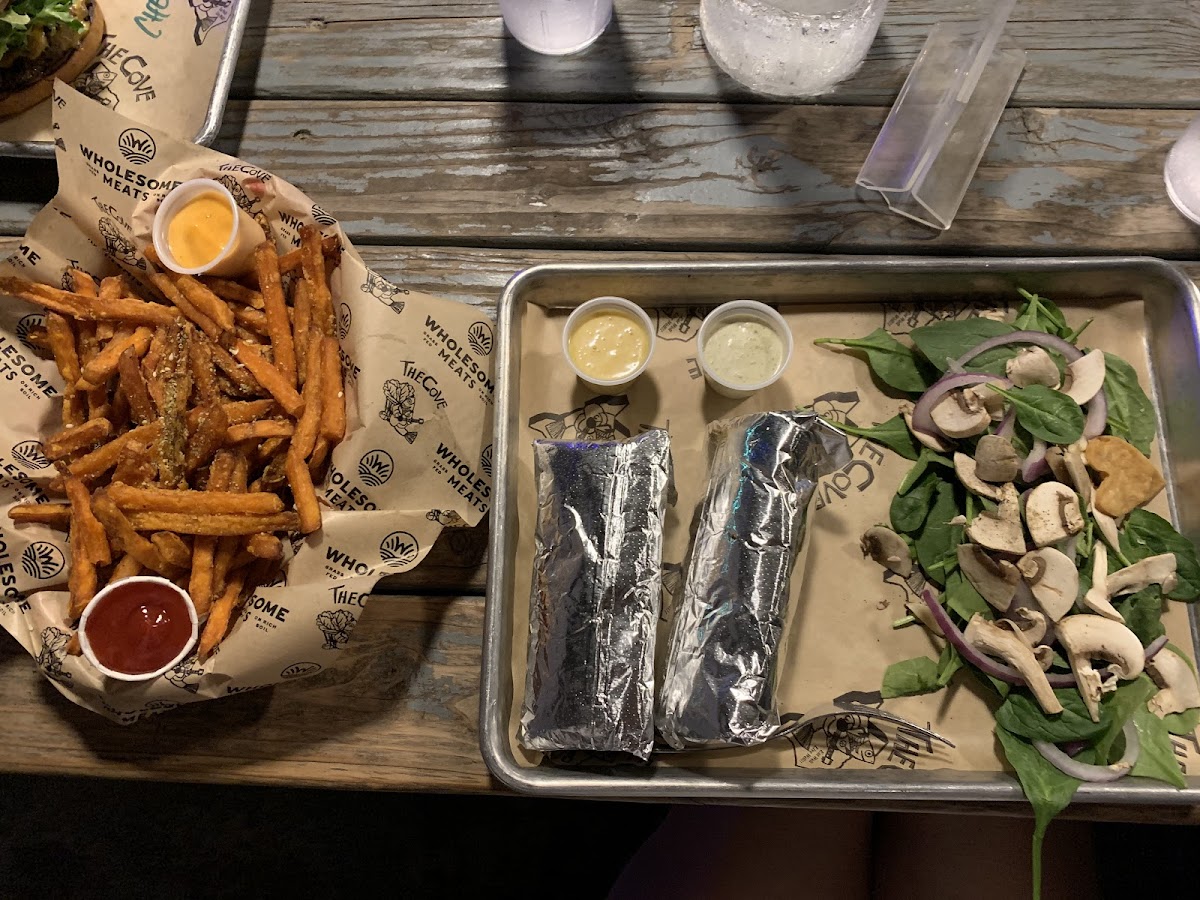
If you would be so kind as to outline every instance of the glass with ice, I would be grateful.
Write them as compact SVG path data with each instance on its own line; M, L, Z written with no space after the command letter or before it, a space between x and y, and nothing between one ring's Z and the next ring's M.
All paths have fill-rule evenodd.
M701 0L700 13L701 29L708 52L726 73L755 92L782 97L814 96L824 93L855 71L865 57L875 37L888 0Z
M1171 149L1167 157L1164 173L1167 194L1180 213L1196 224L1200 224L1200 116L1193 121Z
M551 55L564 55L582 50L594 42L607 27L612 17L613 0L498 0L503 20L512 36L524 46L536 52Z

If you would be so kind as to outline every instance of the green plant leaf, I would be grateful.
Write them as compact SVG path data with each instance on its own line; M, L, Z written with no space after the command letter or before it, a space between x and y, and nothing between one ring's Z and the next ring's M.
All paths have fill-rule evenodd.
M947 685L953 676L964 664L962 657L954 646L947 641L937 661L936 683L939 688Z
M1167 714L1163 719L1170 733L1178 735L1192 735L1200 724L1200 708L1192 708L1180 713ZM1195 676L1197 672L1195 664L1189 655L1173 644L1169 642L1166 645L1166 649L1179 655L1187 664Z
M960 510L953 485L945 481L940 481L935 490L935 498L925 522L915 540L915 547L917 558L928 580L942 587L946 582L946 577L957 565L956 547L961 541L964 527L948 523L959 514Z
M1009 764L1014 768L1026 796L1033 808L1035 819L1032 849L1033 867L1033 898L1039 900L1041 894L1041 858L1045 833L1052 819L1068 806L1081 782L1064 774L1043 758L1033 745L997 724L995 731Z
M884 673L881 689L881 694L884 699L898 697L926 694L940 689L943 685L938 683L938 663L927 657L921 656L891 664Z
M1064 315L1057 305L1047 299L1018 288L1019 293L1026 298L1026 302L1019 311L1012 325L1018 330L1036 330L1064 338L1071 332Z
M1112 750L1126 723L1130 721L1136 709L1140 706L1144 707L1149 698L1155 693L1156 687L1148 677L1143 675L1138 678L1120 685L1116 691L1105 695L1101 702L1102 717L1107 720L1107 726L1094 745L1098 764L1105 765L1114 762Z
M916 459L916 463L909 471L897 489L897 494L906 494L912 489L919 479L923 477L930 466L934 465L953 470L953 463L951 459L924 446Z
M1055 744L1079 740L1088 741L1098 736L1109 728L1111 711L1102 706L1100 723L1092 722L1082 698L1075 688L1061 688L1053 691L1064 708L1060 714L1047 715L1026 689L1014 689L995 713L996 722L1010 732L1026 739L1047 741Z
M920 530L928 515L937 486L942 481L935 472L926 471L910 491L904 494L898 493L893 496L890 506L889 516L892 528L901 534L915 534Z
M1137 635L1144 646L1165 633L1165 629L1161 622L1163 602L1160 585L1151 585L1141 591L1118 600L1114 605L1125 621L1126 626Z
M1157 431L1157 423L1153 405L1140 385L1137 374L1130 364L1116 355L1106 352L1104 356L1106 367L1104 387L1108 403L1107 431L1126 440L1148 456Z
M813 344L830 344L863 351L874 375L882 382L900 391L918 394L922 393L936 380L937 375L926 360L882 328L877 328L874 332L862 339L823 338L815 340Z
M955 613L964 621L969 622L972 616L979 613L991 618L991 608L978 592L963 575L961 570L956 569L947 576L943 596L944 604Z
M913 329L909 336L918 350L940 371L947 371L950 361L957 359L977 345L990 338L1011 333L1015 330L1012 325L981 317L972 317L965 319L944 321Z
M1169 521L1145 509L1136 509L1130 513L1120 533L1121 552L1133 563L1150 556L1170 552L1176 555L1178 584L1167 596L1171 599L1191 602L1200 598L1200 563L1195 546L1176 531Z
M1140 740L1140 753L1130 775L1153 778L1180 788L1187 787L1179 761L1175 755L1172 739L1165 722L1152 713L1144 703L1136 707L1132 717Z
M989 388L1005 397L1015 410L1018 422L1032 435L1054 444L1069 444L1081 438L1086 417L1079 405L1065 394L1042 385L1033 385L1023 388L1004 389L989 383Z
M880 444L910 460L917 460L923 448L915 439L900 415L896 415L891 419L870 427L862 427L846 423L830 421L830 424L848 434L863 437Z

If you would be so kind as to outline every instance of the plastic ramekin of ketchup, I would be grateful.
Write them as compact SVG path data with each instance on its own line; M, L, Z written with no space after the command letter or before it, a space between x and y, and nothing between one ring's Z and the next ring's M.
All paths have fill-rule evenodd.
M650 318L641 307L624 298L605 296L589 300L577 307L568 318L563 332L563 352L570 366L579 378L593 387L611 390L627 387L646 369L655 347L655 334Z
M79 627L82 654L105 676L124 681L142 681L159 677L180 662L192 648L198 636L198 620L195 608L188 594L166 579L154 576L134 576L114 583L99 591L83 611Z
M154 248L163 265L175 272L188 275L208 274L226 276L244 275L253 265L253 249L265 240L263 229L246 211L240 209L229 190L219 182L209 179L192 179L179 184L166 196L155 214L152 231Z

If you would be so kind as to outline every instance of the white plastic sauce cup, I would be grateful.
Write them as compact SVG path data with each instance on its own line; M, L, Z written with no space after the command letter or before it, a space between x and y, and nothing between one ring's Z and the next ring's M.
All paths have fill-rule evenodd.
M589 300L579 306L569 316L563 331L562 352L572 370L580 380L595 388L610 391L618 391L629 386L645 371L654 353L656 340L654 327L647 313L638 305L626 299L613 296L605 296ZM648 345L646 357L630 375L611 380L596 379L586 374L580 369L571 356L569 344L570 338L576 327L588 316L609 309L620 310L630 315L643 326L648 338Z
M96 593L84 609L79 621L78 630L82 655L102 674L113 679L129 682L138 682L152 680L161 676L182 661L193 648L199 636L199 625L197 611L189 594L168 580L157 576L131 576L108 585ZM112 591L121 586L138 582L153 583L169 588L183 599L191 620L191 634L181 651L168 663L156 671L138 674L125 673L110 669L96 658L87 633L87 625L92 613Z
M705 317L698 332L697 342L698 359L707 383L717 393L732 399L743 399L773 384L787 368L793 353L793 338L790 327L779 313L765 304L750 300L736 300L720 305ZM731 318L753 318L770 327L779 339L781 346L781 356L780 363L769 377L757 383L737 383L721 377L712 369L705 350L706 341L715 328Z
M166 196L155 214L152 230L153 245L164 266L180 274L190 275L209 274L223 276L243 275L251 269L254 248L266 239L262 227L244 210L240 208L227 188L218 182L210 179L192 179L179 184ZM193 198L215 192L227 201L233 213L233 226L229 238L221 252L209 263L203 266L190 268L180 265L172 255L167 238L168 228L176 212Z

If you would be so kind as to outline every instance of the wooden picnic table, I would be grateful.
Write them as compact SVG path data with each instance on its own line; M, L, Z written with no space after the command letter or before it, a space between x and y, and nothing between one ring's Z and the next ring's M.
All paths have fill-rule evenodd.
M276 0L254 5L218 147L285 177L336 215L371 266L396 283L453 297L490 311L510 275L535 263L563 260L725 257L731 254L1152 255L1173 258L1200 275L1200 234L1168 203L1161 174L1167 148L1200 109L1200 72L1193 52L1200 36L1200 6L1168 0L1021 0L1006 33L1029 54L1027 67L951 230L939 234L889 214L853 180L929 28L961 6L948 0L892 0L869 58L857 75L817 102L789 104L755 98L722 74L707 57L699 33L697 0L618 0L614 25L592 49L568 60L537 57L505 37L494 2L382 0L337 3ZM309 679L182 709L126 729L77 708L58 695L14 642L0 639L0 770L155 779L404 790L485 791L498 789L479 757L476 727L487 525L446 532L425 563L371 600L338 666ZM8 251L55 189L52 162L7 160L0 220L0 251ZM1196 810L1092 807L1071 811L1088 817L1166 821L1200 820Z

